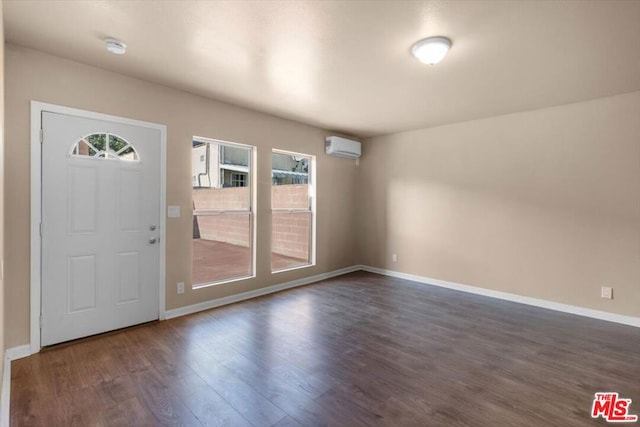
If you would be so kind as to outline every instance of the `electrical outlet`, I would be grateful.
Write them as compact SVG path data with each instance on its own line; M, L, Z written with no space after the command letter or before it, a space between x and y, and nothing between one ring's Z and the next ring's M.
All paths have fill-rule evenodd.
M177 294L183 294L185 290L184 286L184 282L178 282L177 285Z
M611 287L607 287L603 286L602 288L601 286L601 297L605 299L613 299L613 288Z
M392 253L392 262L397 262L398 260L398 256L395 252L393 255Z

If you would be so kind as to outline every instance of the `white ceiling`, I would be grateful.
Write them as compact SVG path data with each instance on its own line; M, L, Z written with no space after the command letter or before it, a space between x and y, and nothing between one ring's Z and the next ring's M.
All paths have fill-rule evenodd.
M357 136L377 135L586 100L640 89L640 0L563 1L273 1L50 1L4 0L5 37L7 41L118 72L277 115ZM418 39L441 34L452 39L453 48L443 62L433 67L422 65L409 54L410 45ZM102 40L108 36L120 38L130 46L125 57L106 53Z

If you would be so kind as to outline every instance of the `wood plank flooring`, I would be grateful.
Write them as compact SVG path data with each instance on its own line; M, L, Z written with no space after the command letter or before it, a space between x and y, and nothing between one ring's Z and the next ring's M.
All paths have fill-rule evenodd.
M308 286L164 322L158 322L53 348L12 364L11 426L145 426L168 425L205 426L554 426L606 425L605 420L589 418L594 392L615 391L632 400L631 413L640 414L640 329L447 290L362 272L358 272Z

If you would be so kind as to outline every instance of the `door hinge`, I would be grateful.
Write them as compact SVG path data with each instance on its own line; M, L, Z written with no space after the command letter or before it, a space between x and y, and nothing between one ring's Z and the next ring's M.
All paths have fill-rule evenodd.
M40 130L40 142L42 145L43 141L43 132L44 134L42 127Z
M40 237L43 237L43 223L41 222L39 226L39 229Z
M43 318L42 313L39 318L40 328L41 330L43 326Z

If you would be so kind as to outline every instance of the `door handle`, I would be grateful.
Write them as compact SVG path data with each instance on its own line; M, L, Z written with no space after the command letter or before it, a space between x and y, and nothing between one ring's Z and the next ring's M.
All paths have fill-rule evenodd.
M159 240L156 238L152 238L149 240L149 244L154 244Z

